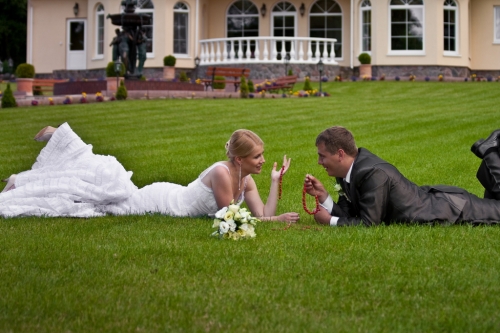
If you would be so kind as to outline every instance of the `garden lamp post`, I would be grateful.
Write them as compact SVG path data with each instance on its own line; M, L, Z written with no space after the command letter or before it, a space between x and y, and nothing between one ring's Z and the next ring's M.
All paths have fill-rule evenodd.
M117 84L116 88L118 92L119 82L119 78L121 70L121 67L122 63L118 60L116 60L114 64L114 68L117 80Z
M197 56L194 60L195 64L195 80L198 79L198 71L201 59Z
M287 76L288 75L287 68L290 62L290 55L291 54L287 53L284 58L285 70L285 76Z
M321 59L321 57L317 65L318 70L320 74L319 77L319 90L321 97L322 95L322 74L324 69L324 65Z

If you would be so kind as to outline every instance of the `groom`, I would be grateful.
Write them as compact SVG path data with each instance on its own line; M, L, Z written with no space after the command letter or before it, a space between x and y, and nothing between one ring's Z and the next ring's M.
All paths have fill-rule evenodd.
M500 130L495 131L485 140L479 140L470 148L483 161L476 175L485 188L485 199L481 199L461 188L443 185L433 186L418 186L404 177L395 167L364 148L358 148L350 131L338 125L327 129L318 135L316 142L318 154L318 163L324 167L329 176L334 177L342 189L337 203L335 203L320 181L310 175L306 176L304 185L308 194L317 195L321 206L319 212L315 214L316 221L322 224L336 226L364 225L369 226L385 223L409 223L442 222L461 223L465 222L493 224L500 222L500 202L494 199L500 199L500 158L498 146Z

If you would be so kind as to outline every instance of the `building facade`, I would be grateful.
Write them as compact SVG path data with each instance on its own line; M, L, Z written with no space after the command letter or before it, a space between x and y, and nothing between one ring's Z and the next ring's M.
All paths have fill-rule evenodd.
M291 64L302 65L315 64L321 59L325 64L348 70L359 67L358 55L363 52L370 53L375 74L417 70L433 74L439 72L458 77L474 72L500 74L500 0L279 0L138 0L136 12L151 14L153 23L145 28L148 39L146 68L163 68L163 57L172 54L177 58L176 68L191 69L195 68L195 59L199 57L201 65L219 64L223 65L246 64L267 65L282 64L285 60ZM27 62L34 64L38 74L50 74L56 71L96 71L104 69L112 59L111 43L117 29L106 16L122 12L123 8L121 0L28 0Z

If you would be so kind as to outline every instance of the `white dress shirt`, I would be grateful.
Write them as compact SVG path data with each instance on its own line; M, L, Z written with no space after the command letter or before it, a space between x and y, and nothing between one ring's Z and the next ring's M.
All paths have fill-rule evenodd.
M331 212L335 204L331 196L329 194L328 196L324 202L323 202L319 204L329 212ZM350 178L353 165L352 163L351 165L346 176L344 180L347 184L348 187L350 183ZM337 223L340 217L332 216L330 220L330 226L337 226Z

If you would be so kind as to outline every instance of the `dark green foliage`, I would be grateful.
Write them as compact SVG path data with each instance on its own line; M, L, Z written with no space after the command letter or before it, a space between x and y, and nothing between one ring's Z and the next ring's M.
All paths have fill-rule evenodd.
M312 86L311 85L309 77L306 77L305 80L303 90L305 91L309 91L313 90Z
M362 53L358 56L358 60L359 60L361 64L370 64L371 62L371 56L367 53Z
M212 87L214 88L212 89L225 89L226 84L225 84L225 77L223 76L215 76L214 79L216 81L224 81L224 82L214 82Z
M106 76L109 77L115 77L117 76L115 70L115 63L113 62L109 62L106 68ZM122 77L125 75L126 69L124 64L122 62L121 64L120 77Z
M176 58L174 56L170 55L166 56L165 56L163 60L164 66L175 66L176 62Z
M28 9L27 6L27 0L0 0L0 54L0 59L5 60L11 58L13 61L13 66L10 70L9 66L4 66L3 74L12 74L18 64L26 62L26 39L27 33L26 26Z
M128 96L128 93L123 80L120 80L120 85L117 90L116 95L116 99L119 100L126 100Z
M240 97L243 98L248 98L249 93L249 89L248 85L244 76L241 76L240 85Z
M17 107L17 103L14 97L9 83L8 82L6 90L3 93L2 99L1 100L2 104L2 108Z
M255 89L253 81L249 79L247 83L248 85L249 94L250 93L254 93L255 91Z
M35 69L33 65L25 63L23 63L19 65L18 66L15 73L17 78L34 78L35 74Z
M33 86L33 95L38 96L43 96L43 91L42 91L40 86Z
M180 72L179 81L182 82L188 82L189 80L189 78L188 78L186 73L184 72L186 71L182 71Z
M140 77L140 81L147 81L146 77L143 75Z
M288 69L288 71L287 75L289 76L293 76L294 74L292 69Z
M12 69L9 67L8 60L6 60L1 64L3 68L3 73L6 74L12 74Z

